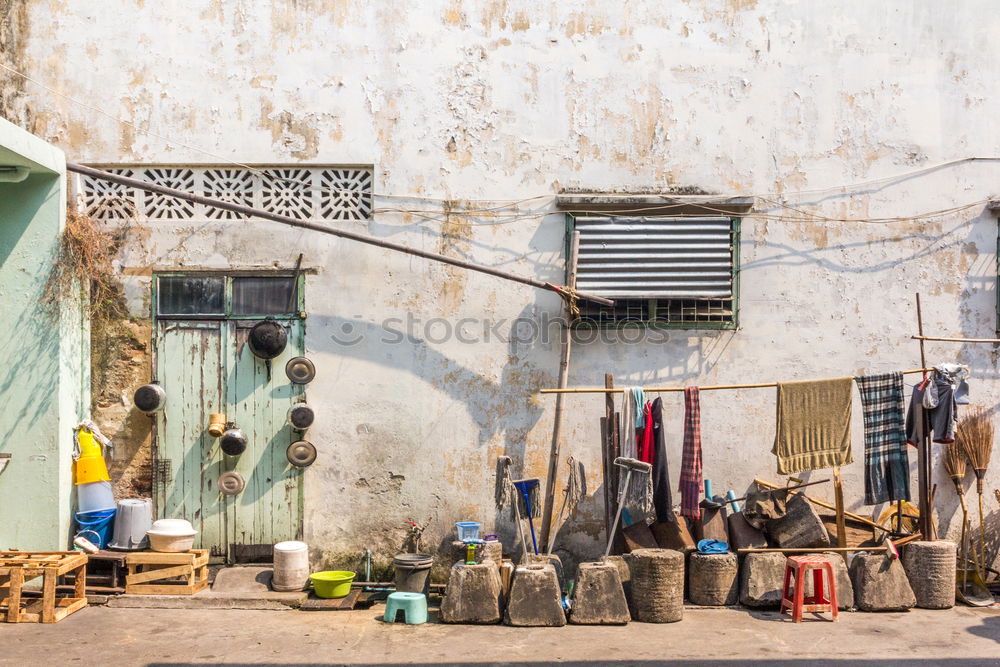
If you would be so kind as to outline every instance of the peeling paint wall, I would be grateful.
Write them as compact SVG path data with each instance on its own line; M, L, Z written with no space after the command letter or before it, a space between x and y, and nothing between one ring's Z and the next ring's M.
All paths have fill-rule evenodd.
M1000 156L1000 134L988 104L999 57L992 43L999 20L987 1L946 4L853 1L834 7L763 0L610 3L434 0L417 4L351 1L80 3L38 0L15 10L28 13L9 60L56 91L120 117L120 123L56 94L4 76L4 113L31 108L32 128L80 162L253 163L374 163L377 192L411 197L378 200L380 209L438 209L437 217L384 211L352 229L553 281L562 279L564 222L547 199L524 201L518 215L493 210L470 219L453 213L480 200L523 200L570 186L599 189L697 187L720 193L761 193L764 212L743 220L741 330L734 332L673 332L665 342L580 344L574 351L570 385L599 385L610 370L620 384L707 384L821 377L919 367L913 294L922 292L927 331L940 335L990 337L996 329L996 222L980 205L916 224L907 217L987 199L995 192L1000 163L983 161L874 183L852 194L819 188L886 177L964 156ZM321 454L306 476L306 535L312 546L333 555L370 547L389 553L403 538L402 520L433 517L425 543L438 544L459 518L494 523L491 476L496 455L511 454L524 476L544 477L555 400L535 392L557 382L558 342L509 340L512 321L559 314L561 301L549 294L383 251L265 223L154 224L120 258L137 313L148 312L149 266L290 267L301 250L307 266L308 351L320 371L308 394L322 419L310 434ZM743 490L755 475L773 478L773 392L757 390L703 396L705 471L718 488ZM596 553L602 532L598 418L604 409L598 396L570 398L564 452L586 462L592 491L560 542L576 556ZM929 361L958 360L974 367L974 401L993 407L1000 398L993 347L929 343ZM783 197L833 218L902 218L898 223L790 222L774 218L789 212L768 203ZM864 513L861 418L856 405L853 464L844 472L849 508ZM678 394L665 395L672 479L676 485L683 418ZM935 463L941 531L957 536L956 499L939 463ZM1000 485L1000 473L992 471L987 488Z

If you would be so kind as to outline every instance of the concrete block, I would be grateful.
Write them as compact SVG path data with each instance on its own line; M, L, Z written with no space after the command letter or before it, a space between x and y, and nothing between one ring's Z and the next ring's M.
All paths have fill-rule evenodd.
M877 553L858 553L852 560L850 570L854 591L856 606L863 611L889 611L910 609L917 603L901 561L888 558L882 551Z
M615 564L603 562L586 562L579 564L572 608L569 620L572 624L607 625L622 625L629 623L630 615L618 569Z
M641 549L631 553L626 561L631 568L631 598L630 603L634 619L641 622L660 623L681 621L683 614L684 570L684 555L678 551L663 549Z
M540 626L558 627L566 624L565 614L562 607L561 592L555 568L550 562L518 566L515 573L507 606L505 621L508 625L525 627Z
M476 552L476 562L481 563L492 560L499 569L499 565L502 561L502 545L498 540L477 545ZM464 542L455 540L451 542L452 563L459 562L465 562L467 555L467 548Z
M732 553L718 554L705 554L693 552L688 556L688 592L690 601L695 605L715 606L732 605L737 603L739 595L738 580L739 569L737 555Z
M500 576L494 562L468 565L459 561L452 566L446 593L441 603L441 620L445 623L488 624L499 623L502 617L502 593Z
M788 500L786 506L786 514L779 518L766 521L766 532L779 547L786 548L805 548L830 546L829 537L824 524L810 502L805 499L800 495L791 495Z
M557 577L559 583L560 591L566 590L563 564L560 556L556 554L529 554L527 563L532 564L551 564L555 569Z
M946 609L954 606L955 598L956 564L956 543L945 541L916 541L903 546L902 562L915 598L917 607L932 609Z
M784 554L771 552L769 553L749 553L744 556L741 575L740 594L739 599L741 604L748 607L761 608L771 607L776 608L780 606L785 569L787 560Z

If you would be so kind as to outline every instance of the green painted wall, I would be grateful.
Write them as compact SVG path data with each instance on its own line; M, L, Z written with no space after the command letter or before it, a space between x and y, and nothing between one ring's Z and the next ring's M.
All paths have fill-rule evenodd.
M81 300L51 308L42 303L45 285L58 252L59 239L65 220L66 182L64 159L60 151L5 121L0 121L0 407L0 451L13 456L0 477L0 548L47 550L66 548L71 534L72 502L71 456L73 427L86 413L89 391L89 353ZM11 167L27 169L27 176L19 182L9 182L20 177Z

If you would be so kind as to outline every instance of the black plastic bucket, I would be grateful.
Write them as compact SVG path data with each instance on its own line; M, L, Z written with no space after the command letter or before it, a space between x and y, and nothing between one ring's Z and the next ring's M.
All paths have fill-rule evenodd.
M429 575L433 560L433 555L417 553L401 553L394 557L393 562L395 573L395 584L397 592L406 592L428 594L429 590Z

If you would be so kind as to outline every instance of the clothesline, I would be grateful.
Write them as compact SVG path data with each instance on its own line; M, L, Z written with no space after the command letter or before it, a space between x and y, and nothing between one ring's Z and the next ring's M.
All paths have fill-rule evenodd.
M564 389L541 389L539 393L546 394L581 393L598 393L602 394L613 393L621 393L629 388L566 388ZM697 387L700 391L734 389L761 388L777 387L779 383L775 382L768 383L719 385ZM685 387L644 387L643 391L649 393L680 392L684 391ZM901 371L905 374L927 373L935 369L932 368L921 368Z

